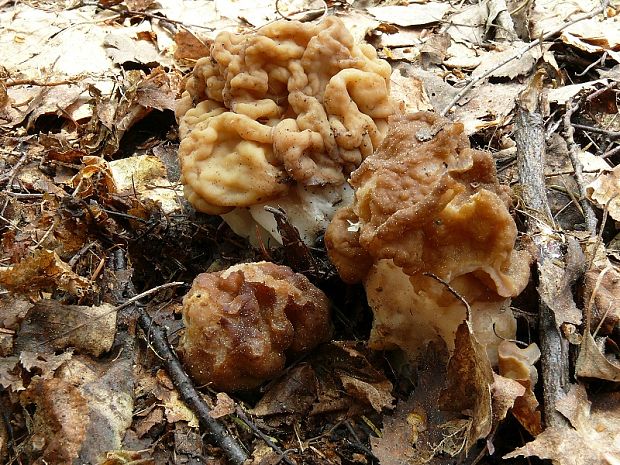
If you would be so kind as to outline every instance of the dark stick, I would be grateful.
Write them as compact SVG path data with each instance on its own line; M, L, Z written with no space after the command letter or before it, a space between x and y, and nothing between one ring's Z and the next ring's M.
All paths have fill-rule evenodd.
M569 156L571 160L574 170L574 175L578 185L580 196L579 202L582 208L587 228L591 235L596 236L597 232L597 218L591 203L587 200L586 186L586 182L583 175L583 166L578 157L579 150L574 138L574 126L571 121L572 116L579 107L578 103L573 104L570 100L567 105L566 111L563 122L564 124L564 133L568 147Z
M210 409L194 386L182 367L179 360L168 342L164 332L152 319L142 307L137 306L138 318L138 323L145 334L152 349L161 358L172 381L179 393L181 398L194 413L198 416L200 423L207 431L214 444L221 448L230 462L236 465L241 465L247 460L249 456L243 447L223 425L209 415Z
M527 219L528 232L533 236L544 237L543 243L538 246L539 252L538 263L552 259L547 257L550 243L556 241L548 235L540 236L541 226L552 227L553 221L547 197L544 174L545 144L545 134L542 117L537 104L535 110L528 110L518 101L514 135L517 148L517 162L520 181L523 187L523 199L534 219ZM567 424L566 420L556 409L557 401L564 396L569 374L567 342L562 338L553 312L541 298L539 304L539 331L540 335L543 394L543 409L545 422L549 426L558 426ZM539 275L542 270L539 265Z

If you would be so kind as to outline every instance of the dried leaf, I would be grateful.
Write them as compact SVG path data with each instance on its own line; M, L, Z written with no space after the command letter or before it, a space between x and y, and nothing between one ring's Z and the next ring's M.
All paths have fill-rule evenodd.
M273 383L269 389L250 413L259 416L264 416L280 414L293 414L304 415L311 409L312 405L317 399L317 380L314 370L310 364L302 363L289 370L283 378Z
M37 294L40 290L59 289L77 296L82 296L94 286L89 280L78 275L72 271L70 266L61 260L56 253L48 250L40 250L15 265L0 270L0 285L14 293L27 294Z
M18 333L20 350L27 348L31 350L38 346L42 348L50 348L54 350L62 350L72 346L82 353L87 353L97 357L111 349L116 332L116 312L113 306L106 304L91 307L72 305L63 305L56 301L46 300L40 300L29 311L25 322Z
M491 385L492 397L493 425L497 425L506 418L508 412L514 405L516 399L524 395L526 391L525 387L521 385L518 381L498 375L494 373L494 382L492 386Z
M585 272L583 292L583 302L587 307L592 300L591 315L591 327L598 328L597 334L602 335L610 335L620 321L620 274L616 268L610 266L602 277L601 274L605 268L598 267ZM596 293L591 301L595 289Z
M181 30L175 34L174 39L176 46L174 54L174 59L184 62L193 62L203 57L208 56L210 51L209 42L200 38L194 33L185 30Z
M586 187L586 191L589 198L594 201L601 208L607 208L610 216L617 221L620 221L620 166L616 166L612 171L603 173Z
M605 357L599 348L593 336L586 330L583 336L578 358L576 363L575 372L578 377L587 378L596 378L611 381L620 381L620 364L613 363Z
M427 3L412 3L406 6L400 6L396 5L371 7L366 10L377 19L384 22L395 24L401 26L416 26L434 23L442 20L443 17L450 8L448 3L431 2Z
M620 445L617 439L620 432L620 396L616 393L607 393L597 396L592 406L588 400L585 388L581 385L573 385L569 393L559 401L557 406L559 411L568 418L572 426L549 427L533 441L503 457L512 458L520 456L529 457L534 456L544 459L551 459L556 465L585 465L602 464L615 465L620 463Z
M59 431L48 427L41 432L58 443L58 449L52 453L66 455L79 451L79 463L98 463L104 459L107 451L121 448L121 441L131 422L133 410L133 387L134 381L131 355L126 353L119 358L104 362L95 361L86 356L76 356L61 367L52 381L57 381L61 387L72 386L67 393L74 402L66 404L64 394L53 389L47 389L41 393L35 389L35 395L26 399L36 405L35 424L37 413L55 425L58 420L63 424ZM48 405L58 406L58 410L48 411ZM44 456L52 452L48 445L44 451ZM75 430L84 431L84 436L78 436ZM86 403L86 412L82 408L82 402ZM54 459L50 463L60 463Z
M72 465L74 460L78 458L79 453L87 434L87 426L90 415L88 403L78 387L62 379L54 378L45 380L40 380L29 387L22 396L21 401L24 406L35 404L37 408L34 416L31 436L27 440L26 449L32 456L38 458L43 463L52 463L60 465Z
M405 463L412 465L430 464L435 465L444 464L462 451L465 445L465 437L470 421L458 419L459 413L441 411L438 407L440 395L445 383L448 354L445 345L441 346L431 343L421 358L418 368L418 383L408 400L399 402L393 414L384 416L382 433L381 437L370 437L373 454L379 459L381 465L401 465ZM448 454L449 459L441 456Z
M219 392L216 396L216 403L208 414L213 418L220 418L234 413L236 404L234 400L230 398L227 394L223 392Z
M154 156L143 155L120 159L109 163L109 167L115 186L116 192L120 195L132 197L136 196L143 202L150 200L157 203L164 214L170 214L182 211L181 199L183 199L182 186L172 183L168 180L165 166L161 160Z
M392 409L394 399L391 393L393 388L392 384L389 380L385 379L378 382L369 382L341 373L340 378L347 394L357 399L369 403L378 413L385 409Z
M569 323L577 325L581 323L582 319L582 312L576 305L573 299L572 292L572 287L577 279L581 278L585 269L585 258L581 248L575 238L568 236L566 256L566 263L564 267L557 265L551 260L546 260L539 265L540 279L538 290L541 298L550 309L554 312L556 324L559 326L564 323Z
M450 359L448 366L447 379L447 386L442 392L439 401L440 408L452 411L471 410L471 424L468 430L466 445L466 451L479 439L484 438L490 433L492 426L492 414L491 391L490 387L494 381L494 375L485 348L475 338L467 322L460 325L456 333L454 353Z

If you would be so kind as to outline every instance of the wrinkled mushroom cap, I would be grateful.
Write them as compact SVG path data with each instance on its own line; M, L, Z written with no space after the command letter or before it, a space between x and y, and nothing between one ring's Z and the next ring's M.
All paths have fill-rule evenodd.
M447 288L430 274L457 288L459 293L471 306L474 326L485 327L488 334L480 334L495 362L497 345L501 340L493 331L493 322L503 337L510 337L515 328L514 320L507 307L506 298L520 293L529 280L529 256L524 252L514 250L517 228L508 210L509 196L497 181L494 161L489 153L472 149L460 123L452 123L432 113L424 112L392 117L387 136L377 151L366 159L358 169L352 173L350 182L355 190L355 203L337 213L327 230L325 240L330 258L346 282L364 282L369 302L376 316L370 343L379 348L398 346L413 354L429 339L440 337L452 347L454 331L465 317L465 307Z
M378 58L375 49L367 44L356 44L339 18L328 17L318 25L293 21L276 21L250 34L219 33L212 46L210 56L198 60L177 107L182 142L179 151L183 181L189 201L199 210L209 213L221 213L237 207L245 207L285 196L290 186L298 183L304 186L343 185L347 175L380 144L385 133L387 119L395 110L389 95L390 65Z
M265 262L234 265L223 272L203 273L197 277L183 302L183 318L186 328L179 345L181 358L190 376L199 384L208 384L217 389L230 391L253 388L278 374L284 367L287 355L292 356L301 354L330 339L331 331L329 304L325 295L302 275L293 272L290 268Z

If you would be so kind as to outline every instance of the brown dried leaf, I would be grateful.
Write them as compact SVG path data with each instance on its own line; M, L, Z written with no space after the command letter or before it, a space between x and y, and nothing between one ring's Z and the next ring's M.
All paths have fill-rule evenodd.
M120 195L133 197L137 196L143 203L150 200L159 204L163 213L170 214L181 211L182 207L181 201L183 197L182 186L172 183L168 180L165 166L161 160L155 156L141 155L120 159L109 163L109 167L115 186L116 192Z
M601 275L605 268L597 267L586 272L584 277L583 300L586 306L588 305L596 288L596 293L592 302L591 313L591 326L597 328L600 335L609 335L620 322L620 274L616 268L609 267L602 278ZM597 288L597 283L600 277L600 281Z
M516 399L524 395L526 391L525 387L521 385L518 381L498 375L494 373L494 382L491 387L492 395L492 401L493 423L494 426L498 424L506 418L508 412L514 405Z
M344 388L349 395L357 399L370 404L378 413L385 409L393 409L394 397L390 394L393 388L392 384L389 380L385 379L375 382L370 382L344 374L340 374L340 378Z
M572 287L578 278L580 278L585 270L585 258L579 244L575 238L568 236L566 259L566 266L559 266L551 260L547 260L539 265L540 283L538 289L541 298L550 309L554 312L556 323L558 326L564 323L569 323L577 325L581 323L582 319L582 312L576 305L573 299L572 292Z
M418 368L418 384L407 401L398 403L393 414L383 416L382 436L370 438L373 453L379 460L382 465L401 465L405 463L412 465L430 464L435 465L446 464L464 448L466 431L470 422L457 419L458 413L441 411L438 407L440 394L445 382L448 355L447 348L431 343L421 358ZM450 458L441 456L446 453Z
M37 408L33 420L32 433L26 443L26 449L33 458L37 457L39 463L52 463L60 465L72 465L74 460L78 458L79 452L86 437L87 431L87 426L90 416L89 407L87 401L77 387L62 379L54 378L45 380L40 380L32 385L22 394L21 401L22 405L35 404Z
M304 415L311 409L312 405L317 399L317 380L314 370L310 364L302 363L289 370L283 378L273 383L269 389L250 413L259 416L264 416L280 414L293 414Z
M173 36L176 44L176 48L174 54L174 58L179 61L192 63L201 58L209 55L210 49L210 41L201 39L196 34L186 30L181 30Z
M48 250L39 250L16 265L0 269L0 285L12 292L27 295L37 294L40 290L49 290L60 289L76 296L82 296L95 285L88 280L74 273L69 265L62 261L56 253Z
M106 304L94 307L61 304L57 301L40 300L29 311L27 317L18 334L18 349L23 350L27 347L33 350L35 346L50 348L57 351L70 347L74 347L79 351L97 357L111 349L116 331L116 312L113 306Z
M70 463L79 455L81 463L98 463L107 450L120 448L122 436L131 422L133 377L131 360L124 358L105 364L91 361L87 358L69 360L56 374L52 380L36 380L22 396L22 405L36 404L33 435L28 442L36 455L42 454L41 458L49 463Z
M610 216L617 221L620 221L620 165L612 170L599 175L595 180L586 186L586 192L589 198L595 202L601 208L607 208Z
M22 366L28 371L44 380L52 378L57 370L65 363L69 361L74 356L71 350L56 355L52 353L33 352L24 350L20 352L19 359Z
M620 459L620 445L617 440L620 430L620 393L605 393L597 396L592 404L588 400L587 394L583 385L573 385L569 393L558 402L557 408L570 422L572 426L549 427L533 441L503 457L512 458L520 456L529 457L534 456L544 459L551 459L556 465L572 465L617 464Z
M235 409L235 401L231 398L224 392L219 392L216 396L216 403L208 414L213 418L220 418L234 413Z
M12 356L10 357L6 357L0 358L0 386L10 390L13 392L17 392L25 389L21 375L20 376L18 366L19 360L19 356Z
M583 336L577 361L576 363L575 372L578 377L587 378L596 378L611 381L620 381L620 365L616 363L612 363L601 351L591 333L586 329L585 333Z
M149 432L154 426L162 424L164 421L164 409L160 407L155 407L143 418L141 418L136 421L135 430L138 437L141 438L148 434Z
M440 409L451 411L471 411L471 424L468 429L466 445L466 451L479 439L484 438L490 433L492 426L492 419L491 386L494 382L494 375L485 348L477 341L470 328L468 323L464 322L459 327L456 333L454 353L450 359L448 366L447 379L447 387L442 391L439 401Z

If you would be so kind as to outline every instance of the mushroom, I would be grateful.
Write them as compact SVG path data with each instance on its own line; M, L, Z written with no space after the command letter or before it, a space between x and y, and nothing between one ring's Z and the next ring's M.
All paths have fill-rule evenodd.
M507 190L498 184L494 162L490 153L472 149L460 123L452 123L432 113L423 112L392 117L387 136L376 152L367 158L351 176L350 183L355 188L355 203L337 212L324 237L330 258L346 283L363 282L374 317L370 343L373 348L387 349L399 347L415 359L428 340L442 339L453 349L456 328L466 317L466 308L454 292L464 298L471 308L471 322L478 340L486 346L492 363L497 363L497 346L502 339L514 336L516 325L509 306L509 298L520 294L529 279L529 254L514 249L517 229L508 209L510 200Z
M257 222L266 233L280 240L273 216L264 214L264 205L278 206L285 209L304 240L309 243L325 228L338 207L351 202L352 192L345 179L381 142L385 134L388 118L396 109L389 95L390 65L379 59L373 47L367 44L356 44L340 19L329 16L318 25L293 21L277 21L248 34L219 33L211 47L210 56L198 60L177 106L181 142L179 152L185 194L196 209L211 214L227 214L223 217L239 235L253 237Z
M313 285L303 275L295 273L288 267L265 262L239 264L220 272L204 273L197 276L183 302L183 320L186 328L179 344L179 351L185 367L192 378L199 384L208 384L218 390L233 391L253 388L276 375L284 368L287 357L294 357L304 353L331 338L331 330L329 303L324 293Z

